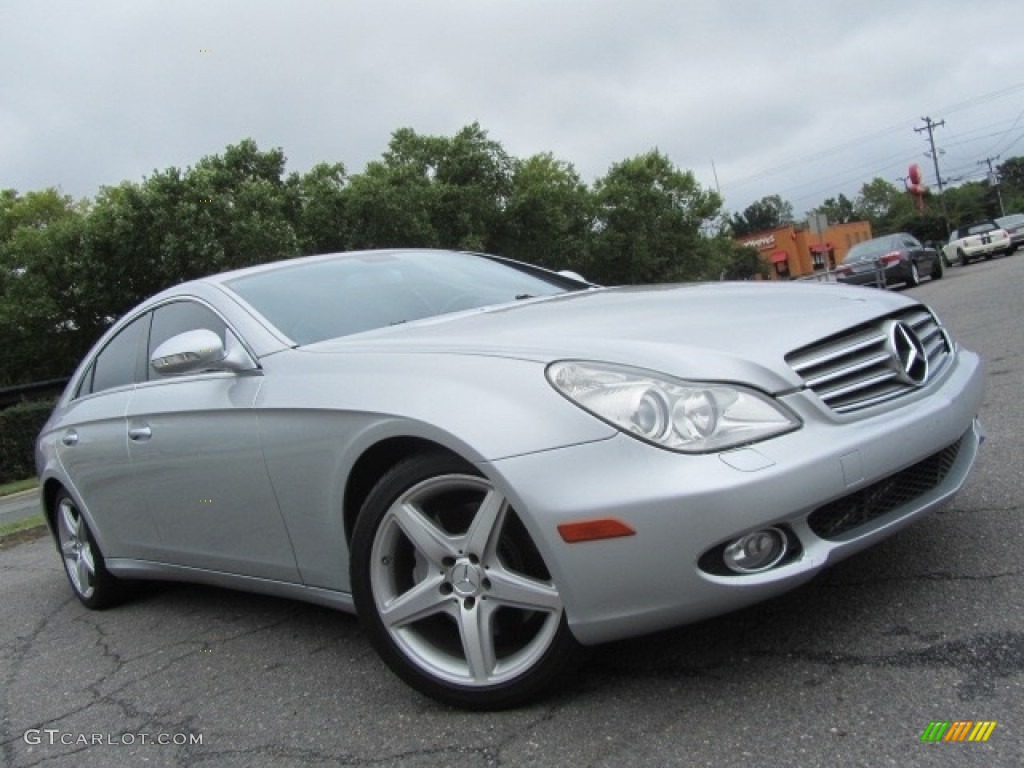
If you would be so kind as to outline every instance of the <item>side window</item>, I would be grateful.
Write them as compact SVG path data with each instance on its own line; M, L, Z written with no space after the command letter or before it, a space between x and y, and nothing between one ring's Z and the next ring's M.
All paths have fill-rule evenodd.
M147 377L151 379L165 378L154 371L148 363L156 349L165 341L179 334L190 331L204 329L214 331L225 343L226 325L216 313L200 303L191 301L178 301L158 307L154 312L146 358Z
M79 383L78 388L74 396L76 398L84 396L92 393L93 375L95 367L95 364L91 364Z
M86 393L84 384L80 394L94 393L113 388L135 383L139 379L140 353L144 347L149 318L148 313L129 324L110 340L97 357L92 366L92 386Z

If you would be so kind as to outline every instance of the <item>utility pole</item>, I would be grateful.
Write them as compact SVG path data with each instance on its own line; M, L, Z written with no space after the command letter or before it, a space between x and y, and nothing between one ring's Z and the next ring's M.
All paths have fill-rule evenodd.
M998 174L994 170L992 166L992 161L1000 159L1000 155L993 157L988 157L981 161L978 161L977 165L987 165L989 172L989 181L995 188L999 204L1000 216L1005 216L1005 210L1002 199L999 184Z
M925 126L920 128L914 128L914 131L919 133L927 131L939 193L940 203L942 208L944 221L946 225L947 235L951 232L951 228L945 203L943 192L943 181L939 171L938 153L935 146L933 131L938 127L944 126L944 120L937 122L933 122L931 118L926 116L921 118L925 122Z

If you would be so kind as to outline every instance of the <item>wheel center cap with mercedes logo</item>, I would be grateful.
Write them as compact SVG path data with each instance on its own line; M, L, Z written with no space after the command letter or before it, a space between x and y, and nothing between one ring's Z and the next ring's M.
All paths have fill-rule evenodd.
M894 322L888 328L888 347L891 358L891 364L901 381L912 386L921 386L926 382L929 374L929 364L927 354L919 337L909 325L903 322Z
M450 572L450 580L453 590L458 596L463 598L475 596L479 593L483 580L480 570L476 565L463 562L455 565Z

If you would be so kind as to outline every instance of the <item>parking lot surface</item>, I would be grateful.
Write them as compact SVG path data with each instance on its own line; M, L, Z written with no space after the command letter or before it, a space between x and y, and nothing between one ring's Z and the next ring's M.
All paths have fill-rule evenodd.
M51 542L46 537L0 550L0 765L11 766L456 766L1014 766L1024 764L1024 407L1024 257L1023 253L948 271L945 278L908 291L931 305L962 344L981 353L987 364L987 393L982 416L989 437L967 487L947 508L782 598L717 620L598 648L562 691L531 706L504 713L476 714L444 708L410 690L383 668L352 616L304 604L187 585L152 586L126 605L106 612L88 612L73 598ZM995 721L987 742L921 742L932 721Z

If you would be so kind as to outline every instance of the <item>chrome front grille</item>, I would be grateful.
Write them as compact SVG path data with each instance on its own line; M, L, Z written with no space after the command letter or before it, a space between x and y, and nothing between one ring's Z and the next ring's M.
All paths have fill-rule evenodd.
M951 342L932 314L923 307L914 307L839 334L791 353L786 358L787 362L803 380L806 388L814 392L829 408L838 413L848 413L896 398L915 390L917 386L901 374L900 362L891 347L889 330L894 322L902 322L911 328L922 343L929 362L929 379L939 374L948 363L952 352Z

